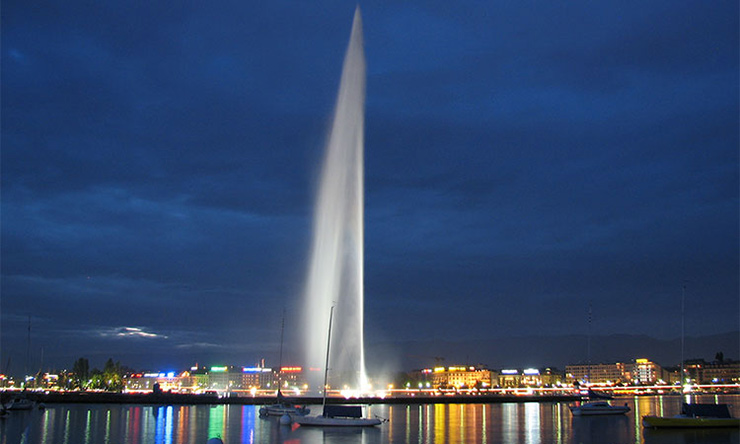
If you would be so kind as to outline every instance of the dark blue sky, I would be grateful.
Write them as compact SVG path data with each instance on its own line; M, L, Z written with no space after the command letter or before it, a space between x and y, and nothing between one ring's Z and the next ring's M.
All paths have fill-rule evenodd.
M362 4L368 69L366 115L366 341L491 340L533 334L584 334L589 303L593 310L593 332L600 334L643 334L665 339L679 337L681 288L686 283L686 333L694 336L739 330L738 1L688 2L662 1L491 2L449 1L370 2ZM27 316L32 315L31 365L56 366L68 365L83 355L99 366L109 356L133 366L185 366L194 363L252 363L277 353L282 308L287 311L288 349L299 345L290 326L298 317L308 254L314 185L334 104L355 5L350 2L97 2L33 2L8 0L2 8L2 364L21 371L26 362Z

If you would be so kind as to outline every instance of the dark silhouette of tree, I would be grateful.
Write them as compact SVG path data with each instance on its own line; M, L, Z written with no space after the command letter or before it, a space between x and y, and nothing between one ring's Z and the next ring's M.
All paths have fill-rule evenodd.
M120 363L121 362L114 362L110 357L104 366L103 373L104 385L106 390L113 391L120 391L124 388L123 377L125 372Z
M73 375L72 380L72 387L84 390L87 386L90 375L89 368L89 361L85 358L79 358L74 364L72 368Z

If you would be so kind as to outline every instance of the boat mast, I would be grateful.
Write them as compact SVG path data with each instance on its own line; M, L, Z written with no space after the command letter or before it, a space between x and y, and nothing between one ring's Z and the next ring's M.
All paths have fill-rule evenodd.
M334 306L332 304L330 312L327 344L327 348L325 364L325 371L324 378L323 391L322 410L325 410L327 391L328 378L329 360L330 349L331 339L331 334L333 315Z
M684 284L682 288L682 294L681 315L682 313L681 322L681 354L680 373L680 377L682 392L683 394L685 381L684 368L684 360L685 338L685 299L686 285Z
M279 358L279 364L280 370L282 369L283 347L284 330L285 320L285 309L283 309L283 313L281 327L280 345Z
M285 316L285 309L283 309L281 326L280 345L279 356L278 379L278 388L277 395L279 399L281 395L280 391L282 384L281 377L282 373L283 343L284 334Z
M30 367L30 359L31 337L31 315L28 315L28 326L27 345L26 362L24 380L23 385L25 389L26 379L28 375Z
M588 329L587 352L587 373L586 378L587 386L590 390L591 382L590 376L591 370L591 335L592 313L592 307L591 302L589 302L588 321Z

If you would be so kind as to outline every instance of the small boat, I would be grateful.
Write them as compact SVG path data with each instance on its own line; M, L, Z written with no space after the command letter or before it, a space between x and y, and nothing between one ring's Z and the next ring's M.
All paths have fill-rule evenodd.
M322 415L291 418L294 422L302 426L346 427L368 427L380 425L383 421L377 418L368 418L364 417L362 407L355 405L351 406L341 405L327 405L326 401L327 397L329 358L331 339L331 334L334 306L332 306L330 312L324 378L324 387L322 400L323 410Z
M33 409L36 405L34 401L26 398L14 398L4 405L5 409L10 411L29 410Z
M683 403L681 414L672 417L650 416L644 416L642 419L643 426L647 428L702 428L731 427L736 428L740 427L740 418L735 418L731 415L727 404L689 404Z
M304 416L309 414L310 409L304 406L295 405L288 402L282 394L280 388L277 389L277 399L275 403L262 406L259 410L259 414L261 417L274 416L282 417L284 415ZM283 311L280 340L279 365L279 369L282 369L283 344L285 320L285 311ZM278 376L278 388L282 384Z
M263 417L268 416L282 416L286 414L298 416L304 416L310 414L310 409L304 406L295 405L285 402L277 402L279 403L262 406L259 410L259 415Z
M383 422L377 418L368 418L364 417L361 406L331 405L324 406L324 413L320 416L306 416L294 419L294 422L302 426L318 426L341 427L367 427L379 425Z
M612 405L604 401L597 401L593 402L584 403L578 406L569 406L571 413L575 416L586 416L609 415L625 414L631 410L627 405Z

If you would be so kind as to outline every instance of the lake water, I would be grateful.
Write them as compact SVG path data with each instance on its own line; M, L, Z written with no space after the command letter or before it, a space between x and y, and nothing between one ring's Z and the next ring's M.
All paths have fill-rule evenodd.
M675 396L648 396L631 398L619 398L612 402L626 403L633 409L628 415L605 417L572 417L565 403L444 404L404 405L375 405L366 407L368 415L387 418L388 422L376 427L364 429L321 429L280 425L277 418L259 418L259 406L243 405L210 405L170 406L90 404L50 404L43 410L13 413L0 421L0 444L25 443L65 444L172 443L205 444L209 437L221 437L225 444L242 443L283 443L287 444L314 443L513 443L517 444L642 443L740 443L740 431L717 429L687 431L677 430L644 430L640 422L642 415L672 415L679 412L683 398ZM740 396L720 396L696 396L693 402L718 402L738 405L732 413L740 417ZM321 406L312 406L313 413L320 412Z

